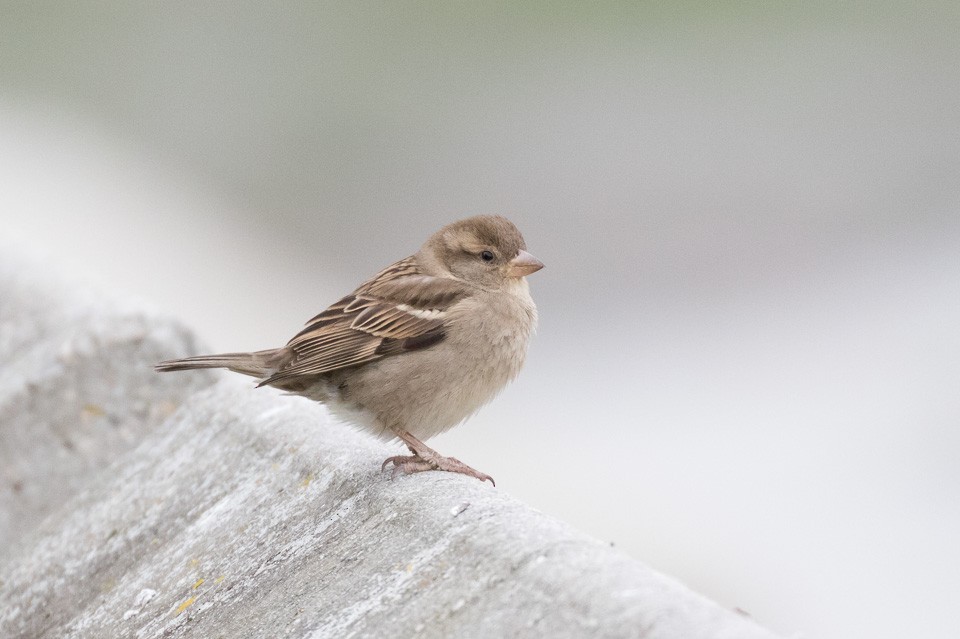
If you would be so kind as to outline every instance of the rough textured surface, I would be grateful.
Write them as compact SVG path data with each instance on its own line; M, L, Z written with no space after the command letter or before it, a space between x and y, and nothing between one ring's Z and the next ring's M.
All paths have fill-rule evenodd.
M749 619L720 607L615 550L513 500L501 490L463 476L432 472L393 480L378 470L384 457L398 450L330 421L323 407L230 377L202 391L209 378L197 373L161 376L149 372L152 361L189 350L189 337L162 321L77 304L78 313L52 309L51 297L12 296L22 307L4 304L0 351L8 363L0 380L0 457L22 485L16 492L4 487L3 534L17 540L0 559L0 636L5 637L430 637L772 637ZM161 418L188 392L192 396L163 422ZM45 317L34 331L29 319ZM14 291L7 276L2 293ZM65 439L77 442L63 453Z
M194 351L197 347L189 332L172 322L57 282L44 281L36 276L36 265L0 259L0 472L0 562L44 518L100 476L103 469L171 413L191 392L213 382L211 374L176 380L158 378L149 363L160 357Z

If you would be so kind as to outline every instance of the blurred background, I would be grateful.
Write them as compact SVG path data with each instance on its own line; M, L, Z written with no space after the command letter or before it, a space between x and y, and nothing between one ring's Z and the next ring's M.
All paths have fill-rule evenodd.
M0 4L0 247L38 257L49 268L181 317L215 350L251 350L282 345L306 320L383 266L412 252L438 226L473 213L503 213L515 221L546 268L530 278L542 320L524 373L500 398L465 425L432 442L496 478L501 489L608 542L789 637L955 637L960 621L960 3L805 3L424 3L184 4L36 2Z

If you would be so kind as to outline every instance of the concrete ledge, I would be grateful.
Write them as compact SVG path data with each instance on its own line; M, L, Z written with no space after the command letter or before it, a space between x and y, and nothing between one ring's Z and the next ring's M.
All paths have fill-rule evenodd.
M106 415L119 415L135 436L112 449L111 430L92 436L97 445L74 447L90 470L66 475L88 477L76 489L42 501L43 509L14 505L37 519L0 564L0 636L5 637L463 637L591 637L728 638L773 637L746 617L724 609L618 552L474 479L440 472L391 479L378 471L381 460L400 449L374 440L331 421L323 407L267 389L255 390L247 380L234 376L194 393L208 379L196 374L166 375L142 374L157 358L184 353L185 338L174 331L174 337L91 341L73 365L51 365L52 345L18 349L17 369L42 382L1 385L15 390L0 397L3 432L38 430L42 435L31 454L26 435L0 439L4 461L32 454L37 485L43 494L65 476L43 451L73 429L86 428L81 407L95 394ZM81 335L117 336L117 321L137 324L125 336L169 334L149 320L90 319L110 327L98 333L91 324L75 323ZM157 402L178 403L177 392L192 395L164 422ZM61 399L73 388L75 402Z
M148 363L159 357L194 351L198 347L189 331L170 321L58 282L47 281L37 276L38 265L0 259L0 392L0 563L46 517L99 477L107 465L135 445L195 390L209 385L215 379L211 374L176 380L157 378Z

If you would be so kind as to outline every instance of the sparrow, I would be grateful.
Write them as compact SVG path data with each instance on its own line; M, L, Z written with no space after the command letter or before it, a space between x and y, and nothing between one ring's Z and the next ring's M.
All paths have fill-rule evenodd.
M502 216L475 216L449 224L432 235L415 254L392 264L317 315L283 347L267 350L198 356L160 362L155 368L161 372L220 367L258 379L257 387L270 386L323 403L338 417L384 439L402 441L412 454L388 457L381 466L382 471L392 464L392 474L437 470L460 473L495 484L492 478L451 457L445 457L422 442L465 421L518 375L525 361L528 344L538 320L526 277L545 265L527 251L523 237L514 224Z

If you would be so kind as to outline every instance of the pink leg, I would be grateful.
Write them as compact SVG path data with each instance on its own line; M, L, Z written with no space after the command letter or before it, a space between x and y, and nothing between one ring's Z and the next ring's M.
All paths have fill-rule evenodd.
M413 455L409 456L394 456L385 460L382 466L383 471L389 464L393 464L392 474L394 475L398 472L409 474L431 470L439 470L464 474L478 479L482 481L489 481L495 486L493 478L470 467L455 458L442 456L406 431L399 430L395 433L407 446Z

